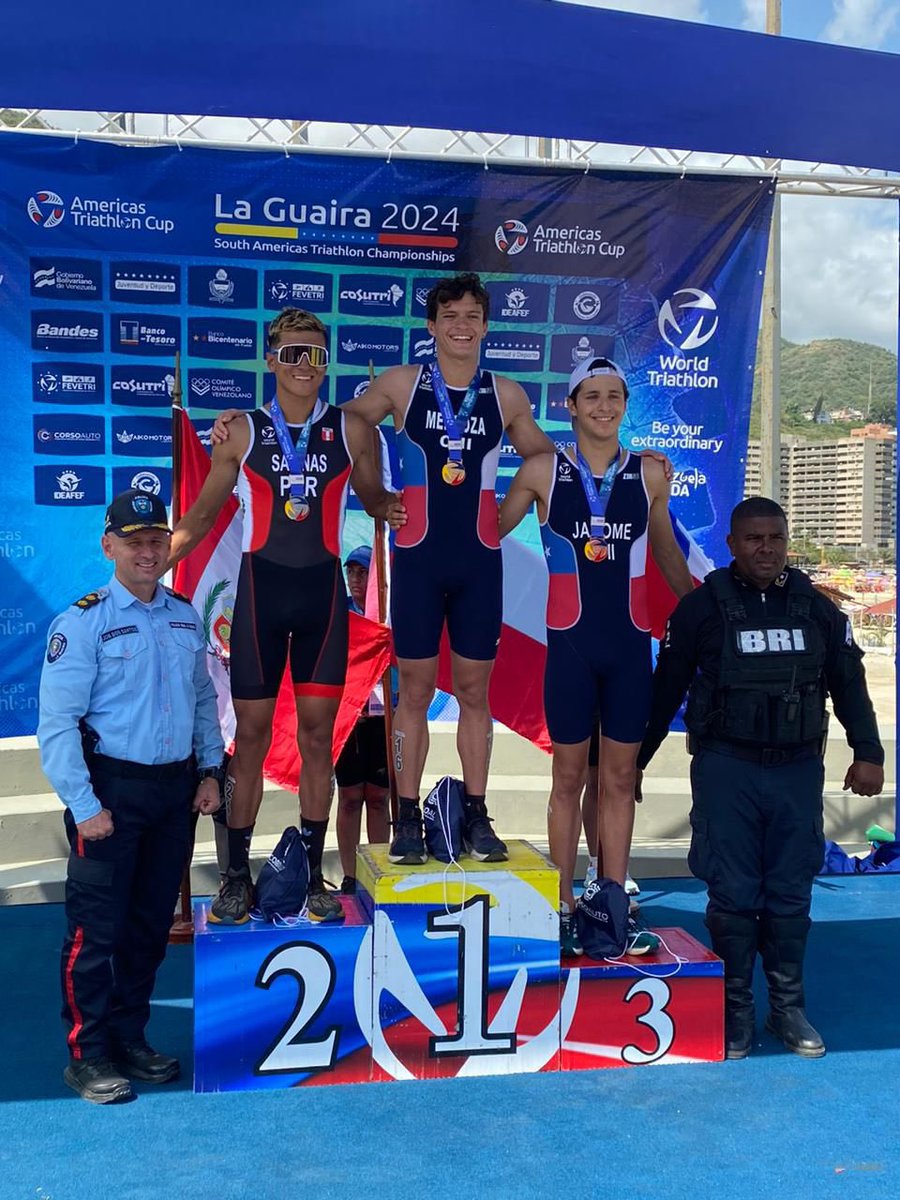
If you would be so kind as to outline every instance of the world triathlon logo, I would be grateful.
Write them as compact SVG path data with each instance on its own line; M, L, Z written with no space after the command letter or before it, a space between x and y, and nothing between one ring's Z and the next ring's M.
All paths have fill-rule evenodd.
M65 216L65 204L61 197L54 192L47 190L38 192L27 200L27 212L33 223L48 229L60 224Z
M660 307L658 319L659 333L665 342L676 350L688 352L698 349L708 342L715 334L718 324L717 306L712 297L705 292L694 288L686 288L678 291Z
M517 219L505 221L497 227L494 237L496 247L502 253L511 256L520 253L526 246L528 242L528 228L523 222Z

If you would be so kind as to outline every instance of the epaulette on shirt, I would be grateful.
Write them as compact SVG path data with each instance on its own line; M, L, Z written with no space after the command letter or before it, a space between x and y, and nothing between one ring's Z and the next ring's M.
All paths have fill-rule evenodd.
M192 603L189 597L165 585L163 589L170 597L191 605Z
M82 610L86 610L91 608L98 604L106 598L108 594L108 590L104 588L97 591L90 592L74 602L73 606Z

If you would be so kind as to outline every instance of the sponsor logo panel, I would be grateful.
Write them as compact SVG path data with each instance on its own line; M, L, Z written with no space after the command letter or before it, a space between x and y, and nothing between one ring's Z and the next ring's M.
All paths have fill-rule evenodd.
M509 370L517 372L540 372L543 368L545 338L543 334L488 333L482 348L482 360L485 367L498 371Z
M188 270L188 296L190 304L199 307L226 308L257 308L257 296L258 278L256 270L241 267L191 266Z
M155 314L114 313L110 315L111 349L115 352L123 354L171 357L181 344L181 323L178 317Z
M405 311L406 282L403 277L385 275L343 274L339 277L338 294L338 308L341 313L368 316L403 316Z
M516 211L514 207L495 205L493 218L484 211L469 248L470 260L479 262L485 271L517 271L527 274L533 271L551 274L584 275L586 263L600 275L632 276L642 269L646 256L646 231L642 228L636 230L624 212L598 213L596 205L575 203L570 200L564 205L541 205L539 213Z
M106 504L105 472L104 467L60 464L42 465L34 467L35 504L43 506L98 506Z
M341 325L338 329L338 341L337 358L338 362L349 365L368 365L370 359L375 366L396 365L403 361L403 352L404 330L400 328L393 328L374 325Z
M618 325L621 284L593 281L586 284L562 285L557 288L554 312L556 322L567 324L586 323L606 327L614 327Z
M609 336L593 334L576 334L572 335L554 335L552 339L550 370L568 375L583 361L597 357L608 357L615 360L615 339Z
M434 337L429 333L427 328L410 330L408 361L415 363L429 361L434 357L435 343Z
M257 373L250 371L230 371L211 368L192 368L188 373L188 406L212 409L236 408L251 409L256 406L257 386Z
M335 382L335 389L336 403L340 405L363 394L370 384L368 375L349 374L336 377Z
M329 275L315 272L279 270L265 271L263 292L265 308L280 309L287 307L297 307L314 312L330 311L332 307L333 287L333 278Z
M149 304L158 305L179 303L181 298L180 266L170 263L146 261L114 262L110 264L110 300L131 304Z
M550 383L548 387L547 404L547 420L571 421L567 405L568 383Z
M100 263L95 261L60 257L30 259L30 279L31 295L46 300L96 300L102 298L102 268Z
M170 404L175 382L173 371L168 367L136 364L132 366L114 365L111 369L110 395L112 403L136 407L165 407Z
M34 350L67 353L87 353L103 350L103 336L102 317L93 311L66 309L34 310L31 314L31 343Z
M496 322L544 322L548 319L550 287L546 284L522 283L515 281L495 282L485 284L490 296L490 320Z
M123 416L112 418L112 449L114 454L145 458L168 457L171 453L171 418L159 416Z
M539 415L540 404L542 391L542 385L538 383L529 381L521 381L520 385L525 392L529 400L533 415L537 418Z
M113 496L127 490L138 489L160 497L167 506L171 501L172 474L170 467L137 467L131 465L114 467L112 472L113 484Z
M104 401L104 369L101 365L73 362L33 362L31 366L33 397L35 401L66 404L98 404Z
M34 415L33 420L34 450L37 454L73 455L94 455L103 454L105 450L104 417L55 412Z
M199 317L188 319L188 349L191 356L225 360L244 360L257 358L257 326L255 321L243 319L213 318Z
M435 278L418 277L413 280L411 290L411 315L422 320L427 319L427 311L426 304L427 296L436 281Z

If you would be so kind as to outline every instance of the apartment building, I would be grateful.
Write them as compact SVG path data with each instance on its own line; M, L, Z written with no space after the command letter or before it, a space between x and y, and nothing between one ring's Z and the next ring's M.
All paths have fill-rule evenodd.
M792 535L806 534L818 542L825 544L878 548L893 545L896 522L896 432L885 426L870 425L852 431L849 437L832 440L811 440L796 436L783 436L781 444L781 489L780 502L785 509ZM760 454L758 441L751 441L748 446L744 495L760 494Z

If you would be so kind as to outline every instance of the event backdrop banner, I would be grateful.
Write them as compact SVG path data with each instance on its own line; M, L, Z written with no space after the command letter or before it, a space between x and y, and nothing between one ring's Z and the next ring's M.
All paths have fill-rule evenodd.
M38 683L47 625L56 612L109 576L99 545L104 506L117 491L135 485L171 498L170 406L175 351L182 352L186 404L203 438L217 410L255 407L271 398L273 378L264 361L266 322L287 305L316 312L330 329L329 401L340 404L364 389L369 368L428 361L433 351L423 301L434 279L461 269L481 272L492 299L482 365L520 380L542 427L560 444L571 439L564 394L572 366L589 356L608 355L621 364L631 388L622 437L629 447L662 449L674 462L673 511L712 559L722 562L727 514L742 493L758 316L772 200L769 179L569 171L326 155L132 147L4 133L0 139L0 360L6 404L0 486L0 737L35 732ZM500 490L504 492L519 461L509 446L501 459ZM521 535L537 542L534 520Z

